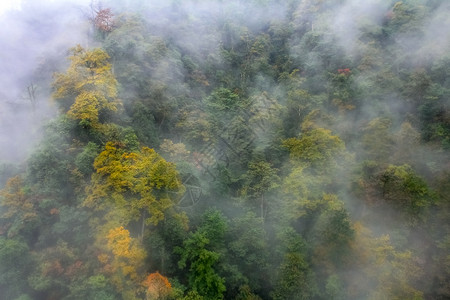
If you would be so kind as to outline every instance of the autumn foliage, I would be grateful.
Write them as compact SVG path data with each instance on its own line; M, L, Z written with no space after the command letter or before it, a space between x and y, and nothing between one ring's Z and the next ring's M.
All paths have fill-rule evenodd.
M344 68L346 69L338 69L338 73L340 74L349 75L351 74L351 70L348 68Z
M159 299L166 299L169 295L171 291L172 288L170 283L166 277L161 275L159 272L154 272L156 273L149 274L143 283L143 284L147 289L147 293L146 299L150 299L154 300Z
M71 50L72 54L70 58L71 64L66 73L59 73L55 75L55 80L54 85L55 91L53 95L55 100L58 101L62 108L67 111L67 115L71 118L79 121L79 124L86 128L94 128L99 129L101 124L101 115L104 114L117 111L120 103L117 97L117 82L111 70L112 66L109 62L109 56L105 51L100 49L86 50L79 45Z
M110 8L105 8L107 9L100 9L96 14L94 21L95 27L104 32L111 32L113 28L114 24L113 17L114 16Z
M429 0L377 1L304 0L114 1L90 0L90 7L28 1L21 9L0 14L6 35L1 34L3 87L0 94L0 154L0 299L95 300L297 300L450 299L450 54L448 48L450 1ZM60 110L57 118L45 103L50 96ZM77 39L82 45L68 45Z

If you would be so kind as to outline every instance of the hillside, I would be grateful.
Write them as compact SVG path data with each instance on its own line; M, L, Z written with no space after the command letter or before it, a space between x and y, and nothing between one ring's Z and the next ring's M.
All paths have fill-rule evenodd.
M84 5L68 1L37 3L23 1L20 9L0 15L0 22L13 29L0 29L2 45L0 108L0 299L198 299L450 299L450 2L435 0L317 0L235 0L145 1L107 0Z

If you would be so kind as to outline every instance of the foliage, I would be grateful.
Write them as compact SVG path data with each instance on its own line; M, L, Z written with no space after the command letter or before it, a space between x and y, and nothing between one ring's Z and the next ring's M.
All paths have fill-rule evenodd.
M224 278L220 277L215 270L215 267L220 258L220 254L213 249L222 239L225 231L225 224L219 213L212 211L204 216L204 223L184 241L183 246L175 249L182 256L178 263L179 267L184 269L187 268L189 284L198 294L208 299L223 299L223 294L226 289Z
M42 54L39 70L20 79L30 97L46 98L38 93L51 90L49 74L55 72L52 97L59 108L59 116L42 127L43 139L28 150L29 158L22 162L2 160L0 202L0 299L400 299L444 299L450 296L449 226L450 72L447 31L450 6L444 1L406 0L402 1L280 0L216 1L108 1L97 5L93 2L88 20L71 19L81 31L84 45L71 48L67 65L59 61L59 43L41 43L55 48ZM0 107L1 125L6 133L14 122L3 122L21 113L21 104L13 102L6 93ZM32 5L27 3L13 18L25 18L27 24L39 24L50 18L38 9L26 15ZM39 31L39 41L58 33L57 27ZM15 146L22 148L23 138L14 136ZM22 71L31 69L30 61L24 59ZM28 121L33 124L42 116L36 113ZM35 127L33 133L39 135L41 128Z
M119 104L117 97L117 82L113 75L109 61L109 55L102 49L86 50L79 45L72 49L71 64L69 68L65 74L56 74L54 84L55 92L53 96L60 104L64 111L67 111L67 115L72 118L79 121L83 127L100 129L98 128L102 122L102 114L110 111L112 112L117 111Z
M114 24L113 16L114 16L110 8L105 8L107 9L102 9L97 12L96 11L96 15L94 19L94 23L97 28L101 31L106 32L111 32L113 28Z
M138 283L142 280L139 275L139 269L142 267L145 256L145 252L139 246L137 240L130 237L129 231L121 227L110 229L106 238L107 242L106 247L111 254L101 254L97 257L104 266L105 273L110 274L112 283L115 287L117 291L121 293L124 299L133 299L138 291Z
M23 278L26 278L30 269L32 261L29 250L29 247L23 242L16 240L7 238L0 236L0 285L2 292L2 297L13 299L17 297L27 289L27 285Z
M273 299L310 299L316 294L312 271L306 258L305 248L305 244L302 238L291 228L287 228L283 233L285 235L283 239L285 242L286 252L284 255L283 260L279 268L279 278L275 289L272 295Z
M118 145L107 143L105 150L98 155L94 162L94 167L97 171L92 178L91 192L83 205L99 210L103 210L112 204L118 208L125 209L128 220L137 220L142 217L144 224L155 224L164 219L164 213L173 206L178 193L184 189L180 182L174 165L166 161L152 149L143 147L139 153L127 152Z
M167 299L171 292L172 287L170 283L167 278L157 272L148 275L144 282L144 284L147 288L147 290L146 294L147 299Z
M313 167L323 168L327 166L331 159L342 151L344 147L344 144L340 138L331 134L331 131L323 128L316 128L301 134L299 138L291 138L284 141L283 145L289 149L291 158L298 160L304 164Z

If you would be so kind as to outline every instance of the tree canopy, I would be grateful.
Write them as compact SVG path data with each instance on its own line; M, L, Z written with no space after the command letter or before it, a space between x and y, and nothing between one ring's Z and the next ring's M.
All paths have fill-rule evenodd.
M19 79L26 102L32 100L30 123L39 119L40 106L45 97L59 109L57 115L31 134L42 132L41 140L28 149L27 160L0 162L0 299L183 299L187 300L346 299L448 299L450 295L450 196L450 64L448 31L450 7L445 1L256 0L246 1L108 1L79 9L80 18L67 18L65 22L77 27L81 41L67 52L68 60L54 53L63 53L55 41L39 60L39 70ZM44 25L49 16L26 1L21 10L5 15L39 27L39 35L53 35L61 41L58 29ZM22 106L5 109L11 103L2 91L0 107L0 143L11 125L4 120L14 119ZM30 35L21 54L27 52L34 37ZM20 146L22 142L17 132L11 131ZM60 14L68 17L69 5Z

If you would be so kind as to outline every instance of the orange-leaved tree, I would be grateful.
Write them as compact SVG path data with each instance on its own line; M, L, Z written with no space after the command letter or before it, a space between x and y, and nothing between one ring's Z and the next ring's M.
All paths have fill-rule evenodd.
M159 273L160 272L156 272L148 275L143 283L143 284L147 289L146 295L146 299L151 300L167 299L170 296L172 289L171 285L167 278Z

